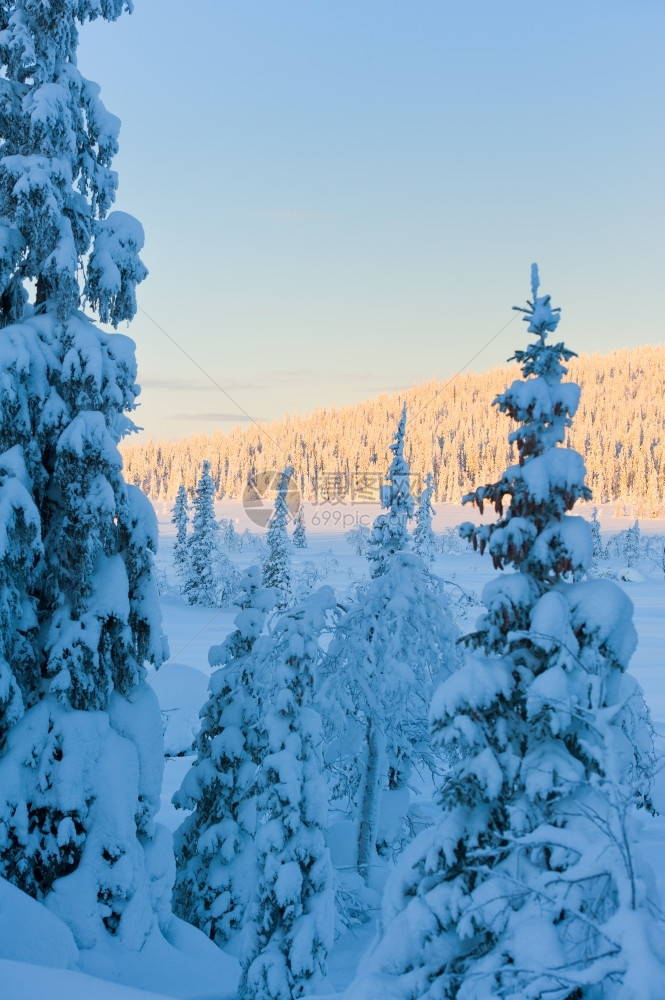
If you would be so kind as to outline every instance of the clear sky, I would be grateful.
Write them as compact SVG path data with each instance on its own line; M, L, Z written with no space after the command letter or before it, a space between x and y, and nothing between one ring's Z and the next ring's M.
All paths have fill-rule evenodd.
M664 341L663 277L665 266L665 4L660 0L221 0L135 0L135 12L113 24L99 21L82 28L78 62L83 73L100 84L106 107L121 118L118 207L137 216L147 230L144 258L151 274L139 289L139 313L127 332L137 341L142 405L136 416L148 436L177 438L202 430L227 429L248 414L259 420L347 403L430 379L450 377L470 361L477 372L502 362L524 343L524 327L517 320L482 350L528 296L530 263L539 261L543 289L562 310L561 337L578 353ZM201 368L235 400L235 404L203 376Z

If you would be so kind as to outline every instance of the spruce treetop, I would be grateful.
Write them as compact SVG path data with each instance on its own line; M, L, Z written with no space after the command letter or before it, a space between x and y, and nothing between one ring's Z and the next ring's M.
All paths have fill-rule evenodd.
M482 553L487 546L497 569L510 565L531 575L541 586L553 583L562 574L584 572L590 559L589 546L581 543L582 530L576 518L563 518L579 499L588 500L592 494L584 482L585 468L582 456L572 449L555 447L565 441L566 432L579 405L580 389L577 384L561 382L567 370L563 363L576 355L562 344L547 344L546 337L557 329L561 311L551 306L550 296L538 296L538 267L532 266L532 300L524 307L515 307L524 313L529 332L537 334L537 340L512 357L522 366L523 379L515 380L506 392L497 396L493 403L519 425L508 437L517 449L518 464L508 467L498 482L481 487L463 498L463 503L472 502L483 512L485 504L491 503L501 518L496 524L475 526L467 522L459 529Z
M393 455L386 478L388 485L385 490L383 501L383 506L391 511L392 515L397 517L404 523L414 515L414 500L410 490L410 467L404 456L405 433L407 414L406 403L404 403L397 430L394 435L393 443L388 447Z
M22 320L31 280L35 283L34 306L43 310L49 303L62 321L78 309L83 295L103 322L118 323L132 318L136 311L135 286L148 274L138 255L143 243L143 229L135 219L123 212L108 213L115 199L117 176L110 164L118 149L119 120L107 111L99 97L99 87L81 76L76 63L79 24L101 17L112 22L133 5L127 0L5 0L0 5L0 58L6 73L0 81L0 111L4 124L0 160L0 326Z

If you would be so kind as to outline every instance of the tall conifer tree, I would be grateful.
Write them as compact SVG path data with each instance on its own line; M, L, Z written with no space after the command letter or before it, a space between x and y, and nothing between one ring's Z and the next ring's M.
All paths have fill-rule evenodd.
M80 75L76 61L79 25L100 16L112 22L132 5L122 0L5 0L0 5L2 144L0 148L0 526L2 637L0 655L0 873L67 920L80 944L91 945L108 931L132 947L140 947L153 924L155 907L166 915L169 887L156 885L153 817L158 804L161 766L159 713L149 690L127 701L143 680L145 660L158 665L163 656L158 599L151 568L158 532L152 508L139 490L124 483L117 443L134 426L124 412L133 410L137 393L134 345L127 337L100 331L81 310L83 302L114 328L136 311L135 286L147 273L138 255L144 241L140 223L124 213L110 211L118 179L110 164L117 149L118 120L104 109L97 86ZM137 745L131 733L152 729L156 753Z
M187 540L187 562L183 592L190 604L214 606L217 602L216 566L221 557L218 545L219 526L215 520L214 503L215 486L210 471L210 462L205 459L192 503L193 511L192 525L193 529Z
M172 513L172 522L176 528L176 537L173 552L173 565L180 576L185 575L188 559L187 533L189 522L189 507L186 488L182 483L178 490Z
M393 455L386 477L387 483L381 488L381 503L386 512L376 516L368 546L367 556L370 563L372 577L380 576L385 572L388 560L396 552L410 550L411 540L408 529L408 522L414 515L415 504L410 488L410 467L404 456L406 417L406 404L404 404L393 442L389 447Z
M308 597L303 606L287 611L275 622L271 638L254 647L257 675L263 685L263 713L258 729L264 748L257 778L259 819L256 837L258 873L253 900L248 909L246 943L239 994L242 1000L293 1000L319 991L333 932L333 893L332 870L324 833L327 823L327 801L319 747L321 720L311 704L316 681L316 670L322 658L319 636L336 603L333 591L326 586Z
M649 779L653 763L648 718L640 690L625 668L636 643L630 600L608 580L572 581L592 560L589 522L567 514L578 499L589 499L582 456L561 445L579 402L579 386L561 381L572 351L546 340L560 322L549 296L538 296L538 274L534 264L531 300L523 311L536 341L514 355L524 374L494 401L517 424L510 436L518 456L498 482L479 488L467 498L481 509L491 503L500 517L494 524L462 526L462 534L491 555L496 567L514 569L487 584L482 598L488 610L467 642L476 652L435 694L431 711L433 737L454 764L440 795L442 821L413 844L384 899L384 935L360 981L349 992L357 1000L385 994L399 1000L484 1000L513 997L523 1000L656 1000L662 991L663 927L655 917L657 904L634 849L633 807L649 803Z
M416 526L413 536L414 551L428 562L434 562L436 539L432 526L432 521L434 514L431 501L434 490L434 486L432 474L428 473L425 478L425 485L418 499L418 504L416 514Z
M281 474L277 491L273 515L268 526L267 537L268 555L263 568L263 586L268 587L276 587L280 592L278 606L282 608L287 606L291 598L291 567L290 544L287 532L288 514L287 495L294 469L288 465Z
M174 893L174 910L179 916L202 929L210 939L222 946L242 928L248 901L258 874L254 841L257 831L258 770L266 750L262 724L266 708L256 662L262 659L253 651L268 614L278 597L277 590L261 588L261 569L252 565L240 580L240 591L234 603L241 609L235 619L236 628L223 643L209 650L209 663L215 670L210 678L208 699L201 711L202 725L195 742L196 759L174 799L175 807L193 810L175 834L177 872Z

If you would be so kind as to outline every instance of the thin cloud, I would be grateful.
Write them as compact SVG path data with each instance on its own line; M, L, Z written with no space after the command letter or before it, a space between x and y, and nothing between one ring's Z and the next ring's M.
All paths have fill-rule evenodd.
M211 383L191 379L167 378L161 378L141 377L140 384L143 389L148 388L151 390L184 391L211 391L216 389Z
M228 379L220 380L220 384L223 389L228 391L249 390L261 390L284 384L299 382L313 377L317 374L312 369L301 369L299 370L274 370L263 374L254 381L247 381ZM176 378L155 378L147 377L140 380L141 387L153 391L193 392L208 391L219 391L219 387L212 382L203 380Z
M329 218L332 213L325 211L294 206L284 206L286 207L250 210L246 214L250 217L264 218L288 221L309 220L313 220Z
M265 418L255 418L243 414L239 414L219 412L213 412L211 413L186 413L176 414L164 419L183 421L204 421L227 422L246 422L255 420L260 421Z
M155 378L148 377L140 379L140 384L143 389L147 388L151 390L175 392L183 391L188 392L198 392L205 391L216 392L220 390L213 382L203 380L174 378ZM229 390L248 390L265 388L265 385L258 382L243 382L239 380L224 380L223 388Z
M286 383L300 382L315 377L316 373L311 369L303 369L299 370L277 370L267 373L266 378L266 382L261 388L265 388Z

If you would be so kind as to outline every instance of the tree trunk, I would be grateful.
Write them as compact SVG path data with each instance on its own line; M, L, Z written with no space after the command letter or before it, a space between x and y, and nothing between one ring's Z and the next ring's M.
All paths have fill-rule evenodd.
M359 805L358 826L358 872L368 885L372 865L376 859L376 845L381 797L386 779L386 759L385 736L370 719L366 731L366 765Z

